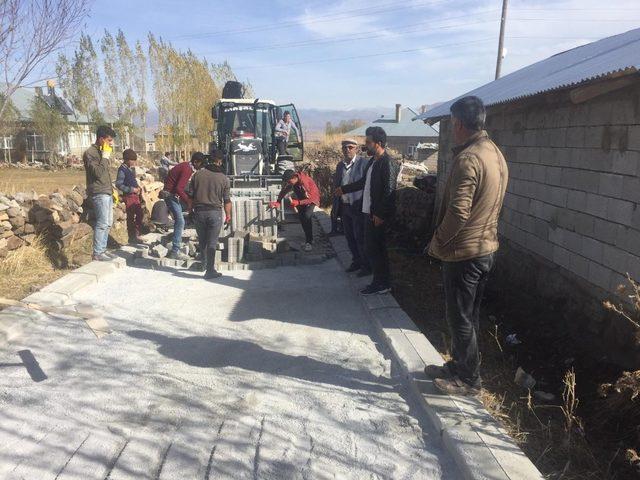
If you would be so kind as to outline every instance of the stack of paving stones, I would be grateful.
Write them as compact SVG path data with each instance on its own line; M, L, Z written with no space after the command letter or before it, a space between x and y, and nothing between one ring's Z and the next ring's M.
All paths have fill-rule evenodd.
M318 264L335 256L328 240L316 222L313 252L304 252L299 248L294 247L284 238L277 236L277 224L275 239L256 235L247 230L223 231L216 254L215 263L216 269L220 271L245 270L254 270L287 266ZM181 252L189 256L188 260L182 261L166 258L172 247L172 232L155 232L142 236L143 243L136 246L126 246L121 248L122 254L131 266L146 268L169 270L202 270L202 265L195 228L186 228L183 233Z

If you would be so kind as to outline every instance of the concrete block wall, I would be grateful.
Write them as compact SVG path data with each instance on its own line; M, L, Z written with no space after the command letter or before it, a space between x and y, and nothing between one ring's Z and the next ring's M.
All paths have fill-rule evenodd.
M510 169L510 178L500 224L500 235L522 249L533 253L553 263L597 288L594 294L603 297L615 295L617 286L626 282L625 277L628 272L636 281L640 279L640 84L607 94L577 105L568 101L513 104L488 110L487 130L504 153ZM441 123L439 171L447 173L439 176L439 186L443 185L450 168L451 158L448 120Z

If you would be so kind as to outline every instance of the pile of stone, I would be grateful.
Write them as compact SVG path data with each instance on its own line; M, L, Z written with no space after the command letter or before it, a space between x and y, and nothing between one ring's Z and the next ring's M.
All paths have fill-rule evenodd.
M53 259L58 258L65 248L91 234L92 230L87 222L92 216L91 206L86 204L84 188L77 186L68 191L60 189L50 195L39 195L34 192L9 195L0 194L0 258L4 257L11 251L33 243L37 236L41 239ZM123 209L114 209L114 221L122 221L124 217Z
M437 175L423 174L416 176L413 180L413 186L399 185L396 195L396 211L391 233L395 243L411 250L421 250L430 239L433 231L433 222L436 194L436 185Z
M69 190L58 189L53 193L46 195L40 195L33 191L27 193L23 192L10 195L0 193L0 258L4 258L8 253L25 245L31 245L38 236L48 251L51 258L59 264L66 266L65 249L75 242L80 241L92 233L92 224L94 217L91 202L87 200L85 187L76 186ZM163 186L162 182L157 182L145 167L136 167L136 175L142 188L142 197L147 220L150 216L151 210ZM126 218L124 203L118 203L114 209L114 225L118 228L122 228Z

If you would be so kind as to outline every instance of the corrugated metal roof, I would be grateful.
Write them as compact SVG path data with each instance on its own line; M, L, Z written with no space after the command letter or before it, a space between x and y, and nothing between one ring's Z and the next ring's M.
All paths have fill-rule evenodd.
M474 95L480 97L487 106L503 103L549 91L567 87L610 74L627 70L632 72L640 68L640 27L621 34L605 38L558 54L523 68L442 104L414 118L417 119L437 119L448 115L451 104L463 96Z
M432 127L421 122L412 122L417 113L407 106L401 110L400 123L396 122L395 117L393 116L379 118L368 124L357 128L345 134L345 136L365 136L366 129L371 126L379 126L384 129L388 137L438 137L438 132Z

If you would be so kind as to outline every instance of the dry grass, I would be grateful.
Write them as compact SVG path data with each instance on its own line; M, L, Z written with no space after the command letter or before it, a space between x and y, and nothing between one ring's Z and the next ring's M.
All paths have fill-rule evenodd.
M509 318L521 315L520 311L504 310L502 304L496 304L496 297L488 300L485 310L489 314L481 320L481 344L483 384L481 400L487 409L502 425L546 477L553 480L598 480L635 478L622 473L625 449L618 450L613 429L601 430L593 415L599 408L592 397L579 398L579 394L591 392L583 367L579 372L570 365L562 363L547 364L545 359L533 359L529 357L542 349L533 338L526 338L523 344L516 346L507 345L504 340L507 334L520 330L506 322ZM402 253L392 248L390 254L395 298L421 329L442 355L448 355L449 334L445 319L442 279L437 263L425 257ZM610 388L623 392L610 396L609 401L623 412L626 419L634 419L631 409L640 417L640 393L634 397L633 392L640 392L640 371L633 375L638 379L638 390L627 388L620 383ZM538 401L533 393L514 383L514 375L519 365L533 373L539 383L534 388L557 395L554 401L547 402ZM524 302L522 298L510 296L509 304ZM614 440L599 438L602 431L607 431ZM627 451L626 457L635 456L635 452ZM551 341L541 333L541 341ZM532 321L538 314L529 312ZM640 466L640 455L636 460Z
M66 273L64 270L55 270L48 256L46 248L40 239L36 239L31 245L22 247L9 253L6 258L0 260L0 297L19 299L57 279Z
M19 300L31 293L38 290L66 274L72 270L91 261L92 243L92 234L73 242L60 254L53 254L47 250L46 245L39 237L30 245L24 246L9 253L6 258L0 260L0 297ZM124 224L115 224L110 233L110 245L114 246L113 241L123 244L127 242L127 233ZM56 268L51 256L58 257L64 256L66 268Z
M47 194L52 192L59 188L71 189L75 185L85 185L85 174L83 170L79 169L68 169L57 171L50 171L39 169L3 168L0 171L0 192L7 194L14 194L18 192L27 192L33 190L40 194Z

